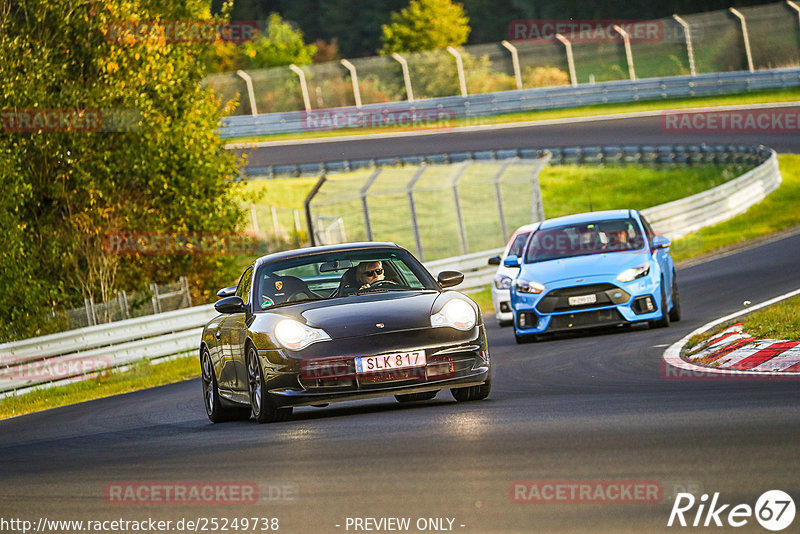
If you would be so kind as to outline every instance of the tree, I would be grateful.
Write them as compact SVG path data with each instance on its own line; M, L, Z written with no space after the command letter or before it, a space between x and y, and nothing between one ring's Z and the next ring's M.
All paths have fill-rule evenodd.
M300 65L310 64L316 51L316 46L312 44L304 44L302 32L293 28L290 24L282 20L278 13L272 13L269 17L266 30L255 41L244 43L243 50L246 60L245 68L262 68L278 66L287 66L293 63Z
M465 43L470 31L469 22L461 5L452 3L451 0L411 0L409 6L397 13L391 13L391 24L382 26L383 32L381 54L386 55L396 52L414 52L441 49L450 46L459 46Z
M3 130L0 134L0 214L3 275L0 279L0 292L13 298L0 311L0 338L34 335L52 309L75 307L87 296L99 301L120 289L142 289L149 282L165 283L186 274L194 285L195 297L231 282L235 263L231 257L166 255L109 257L102 248L107 234L128 231L155 233L180 232L234 232L243 217L237 201L238 164L234 155L225 150L216 132L223 110L212 92L199 86L204 73L198 61L209 45L201 42L172 42L165 33L142 36L115 31L134 20L154 26L151 21L177 21L214 22L201 1L174 3L157 0L113 0L77 3L72 0L21 0L0 6L0 69ZM59 110L67 116L99 116L102 127L80 128L78 123L54 123L55 127L19 128L19 116L36 117L39 110Z

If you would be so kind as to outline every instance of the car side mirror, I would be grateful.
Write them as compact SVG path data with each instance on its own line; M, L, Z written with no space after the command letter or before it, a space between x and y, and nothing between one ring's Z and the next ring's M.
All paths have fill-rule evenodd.
M245 312L245 304L242 298L239 296L232 296L226 297L216 302L214 306L216 311L222 314L226 314L241 313Z
M232 286L224 288L221 289L216 293L217 297L223 298L228 297L235 295L236 290L238 286Z
M488 264L491 265L498 265L498 267L501 263L501 257L499 256L494 256L490 258L489 257Z
M522 265L519 257L515 255L508 255L503 262L503 265L507 267L518 268Z
M440 285L444 288L452 287L458 285L463 282L464 278L463 272L455 271L443 271L438 274L437 280Z
M670 240L667 237L659 235L654 237L652 241L652 245L654 249L662 249L669 248L671 244Z

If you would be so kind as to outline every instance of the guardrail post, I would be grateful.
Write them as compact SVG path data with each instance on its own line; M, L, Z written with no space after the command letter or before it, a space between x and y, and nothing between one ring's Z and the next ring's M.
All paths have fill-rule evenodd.
M732 7L728 10L740 20L743 38L748 65L749 71L753 73L754 68L751 51L748 32L745 18L743 14L734 8Z
M462 97L466 97L468 96L465 79L462 57L459 51L452 46L448 46L446 49L449 53L455 57L458 75L458 78Z
M360 191L361 202L365 225L366 232L368 241L374 241L369 214L367 199L367 192L377 179L383 169L381 168L377 168L372 173Z
M310 204L326 180L325 172L323 171L320 178L309 193L304 201L304 205L308 230L308 235L310 244L312 247L316 245L314 227L311 213Z
M413 193L413 189L427 168L425 163L422 163L409 182L406 188L409 204L410 213L412 221L412 226L418 258L422 261L424 261L424 257L416 211L416 208Z
M358 85L358 80L356 68L351 62L346 59L341 59L340 63L350 72L353 89L355 104L358 109L362 106L359 86Z
M305 110L307 112L311 111L310 99L306 80L304 72L295 64L291 64L289 68L298 75L301 87Z
M628 32L618 25L614 25L613 28L623 37L626 56L629 72L629 77L632 81L636 80L636 77L633 60L630 42L630 37Z
M407 93L407 102L413 102L414 100L413 92L411 82L407 60L397 53L392 53L390 56L400 63L403 75L406 93Z
M253 86L251 77L243 70L239 70L235 73L245 81L248 93L251 110L251 115L254 116L258 114L256 107L256 105Z
M466 234L464 221L458 191L458 183L463 176L470 163L469 161L465 161L457 170L453 177L452 186L456 213L462 250L463 254L467 254L469 250Z
M686 21L676 14L673 14L673 19L681 25L683 29L685 38L685 42L687 49L688 60L690 69L691 76L696 76L695 64L693 50L690 28L689 24Z
M496 174L494 179L494 183L501 234L501 241L504 241L508 239L506 224L503 207L500 181L509 166L514 162L518 160L518 158L508 159Z
M561 34L559 33L554 36L565 46L571 84L574 88L578 84L576 75L573 52L572 49L571 42Z
M519 61L517 48L508 41L504 39L501 43L503 47L510 51L512 59L512 64L514 72L516 82L516 86L518 90L523 88Z

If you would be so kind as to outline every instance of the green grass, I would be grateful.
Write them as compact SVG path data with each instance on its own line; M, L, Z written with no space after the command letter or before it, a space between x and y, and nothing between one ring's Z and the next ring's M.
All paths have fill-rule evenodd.
M800 186L800 155L779 155L779 165L782 177L782 182L779 188L744 213L730 220L703 229L675 242L672 253L675 261L681 261L739 246L752 240L773 234L785 230L800 226Z
M532 111L491 116L457 119L444 124L434 124L429 129L496 124L581 117L671 109L769 103L800 101L800 87L786 90L755 92L747 94L649 101L633 103L593 105L567 109ZM335 137L345 135L365 135L403 131L419 131L427 128L381 127L383 128L354 128L345 130L304 132L300 133L253 136L228 139L227 143L248 143L264 141L273 141Z
M146 360L135 363L131 368L125 371L111 371L92 379L59 386L35 390L16 396L6 397L0 400L0 419L41 410L119 394L185 380L199 376L199 361L197 355L190 355L154 364Z
M757 339L776 339L794 341L800 341L800 296L796 296L752 313L741 319L720 324L708 331L692 336L685 345L685 349L690 349L728 328L737 322L743 322L743 331Z

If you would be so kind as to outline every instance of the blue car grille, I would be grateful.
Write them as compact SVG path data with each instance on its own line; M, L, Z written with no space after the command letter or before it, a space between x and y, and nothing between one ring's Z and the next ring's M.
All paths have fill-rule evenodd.
M615 285L608 283L577 286L552 290L539 300L536 306L537 310L542 313L548 313L569 311L623 304L630 299L630 294ZM575 305L569 304L569 297L594 295L595 301L590 303Z
M609 326L627 322L621 314L617 310L612 308L612 309L589 311L565 315L557 315L552 317L549 325L548 330L566 330L579 329L588 327Z

